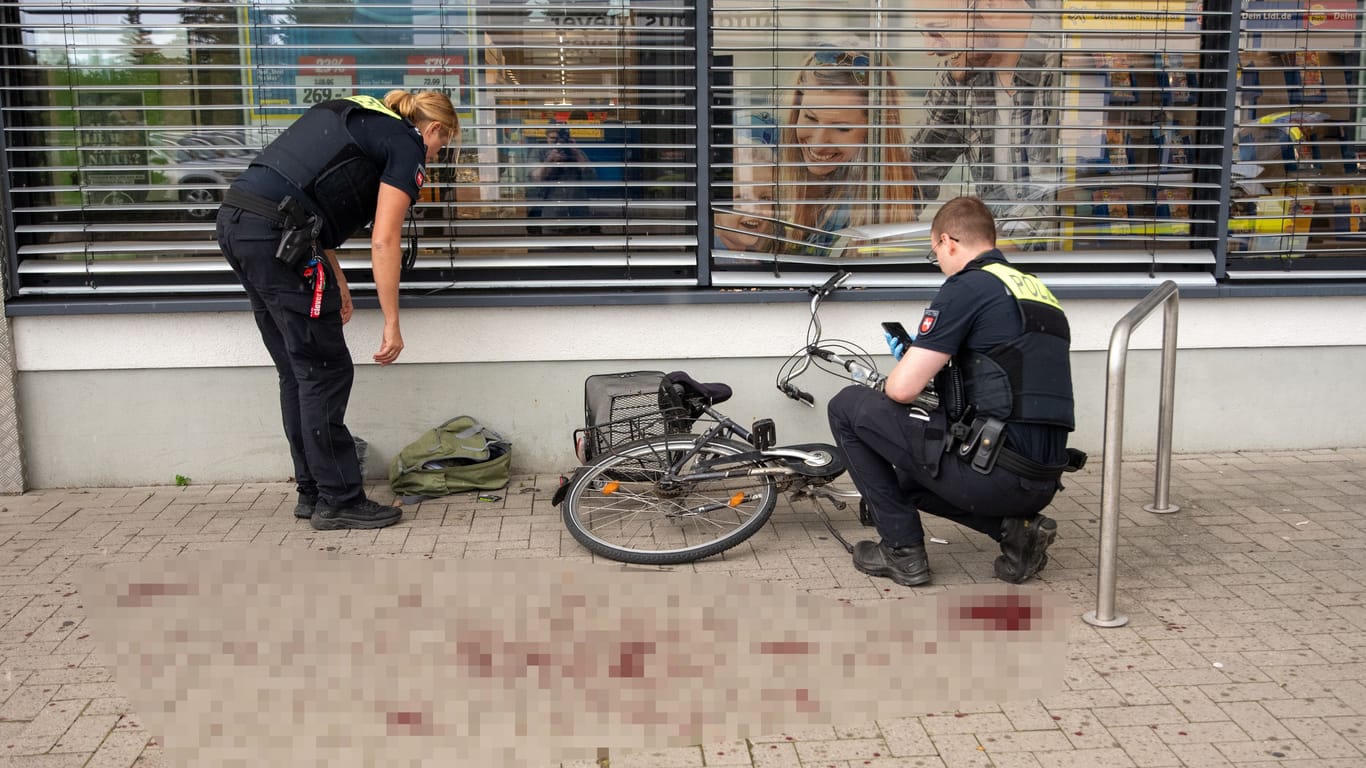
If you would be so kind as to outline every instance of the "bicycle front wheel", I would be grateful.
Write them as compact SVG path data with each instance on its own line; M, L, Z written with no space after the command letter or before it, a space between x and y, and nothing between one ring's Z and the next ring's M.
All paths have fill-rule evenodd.
M687 563L723 552L741 543L765 524L776 505L777 490L771 475L757 475L720 479L695 479L688 475L705 471L698 465L755 450L749 444L717 439L707 442L679 469L673 481L665 482L669 466L695 447L695 437L674 435L630 443L604 456L580 474L566 494L562 509L565 525L577 541L596 554L627 563L654 565ZM762 466L763 462L754 461L746 464L726 463L725 469Z

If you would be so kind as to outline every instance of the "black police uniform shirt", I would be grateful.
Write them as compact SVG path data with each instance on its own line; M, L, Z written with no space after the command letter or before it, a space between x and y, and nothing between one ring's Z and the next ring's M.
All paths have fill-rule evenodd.
M347 127L361 150L381 168L381 181L403 191L415 203L426 178L425 147L420 138L414 139L415 128L409 123L369 109L354 109L348 116ZM300 191L273 170L260 165L251 165L233 185L247 192L272 200L283 200L287 195L303 201L307 199ZM306 201L307 207L314 208L312 201Z
M1009 263L998 249L983 254L946 280L922 316L913 346L956 356L967 350L986 353L1000 344L1013 340L1024 332L1018 304L1001 279L983 270L969 267L990 263ZM1065 460L1067 436L1065 430L1054 426L1016 423L1006 426L1007 445L1020 454L1042 463L1055 464Z

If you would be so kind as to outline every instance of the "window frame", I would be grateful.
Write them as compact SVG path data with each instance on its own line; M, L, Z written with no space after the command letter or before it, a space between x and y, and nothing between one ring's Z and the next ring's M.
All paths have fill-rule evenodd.
M598 253L576 260L557 261L554 253L517 260L492 255L476 258L428 256L421 271L404 277L404 306L442 306L733 301L726 294L745 287L771 299L811 283L814 275L845 264L827 262L771 269L758 261L748 270L718 269L710 242L716 211L712 151L724 126L713 123L714 56L711 0L702 0L683 10L692 14L689 41L708 55L692 57L690 103L679 110L696 136L693 184L689 192L693 236L662 237L660 253ZM1059 295L1077 297L1125 297L1142 295L1153 278L1174 277L1189 295L1354 295L1366 293L1366 257L1356 266L1316 273L1240 270L1229 248L1235 155L1232 137L1238 128L1239 69L1243 54L1243 13L1254 0L1209 0L1202 4L1198 55L1200 71L1196 131L1225 137L1220 147L1212 141L1198 141L1193 198L1212 205L1215 215L1192 225L1192 236L1207 239L1214 247L1185 259L1151 257L1151 264L1167 261L1184 265L1174 272L1150 272L1149 279L1105 281L1106 264L1142 262L1142 252L1102 251L1081 272L1059 269L1068 261L1055 254L1020 254L1015 260L1050 281ZM16 222L12 128L7 123L0 132L0 193L8 203L2 232L6 254L5 309L10 316L119 311L191 311L246 307L246 298L223 261L194 255L217 251L211 239L167 246L168 253L184 256L148 264L111 262L83 270L73 262L52 271L110 276L155 273L166 280L140 289L81 292L32 290L23 284L39 271L32 260L20 260L18 244L24 232ZM923 268L854 264L878 294L898 299L930 296L943 277ZM361 307L374 301L364 246L353 243L340 254ZM1 26L7 58L24 47L19 17L21 3L6 6ZM1366 97L1354 104L1356 144L1366 148ZM1357 79L1345 88L1366 91L1366 60L1349 68ZM12 99L19 72L8 64L5 69L6 100ZM515 276L550 268L558 275L552 279L520 280ZM1366 12L1366 3L1356 0L1357 40L1363 39L1359 21ZM213 282L175 282L179 276L208 275ZM471 228L497 230L499 222L481 218ZM569 237L566 248L586 247Z

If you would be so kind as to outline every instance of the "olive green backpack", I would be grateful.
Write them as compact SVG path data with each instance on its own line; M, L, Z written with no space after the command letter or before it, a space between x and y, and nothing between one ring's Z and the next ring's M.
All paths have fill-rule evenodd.
M493 490L505 487L509 480L512 444L470 416L460 416L424 433L395 456L389 470L389 482L394 492L401 496L433 497L473 490Z

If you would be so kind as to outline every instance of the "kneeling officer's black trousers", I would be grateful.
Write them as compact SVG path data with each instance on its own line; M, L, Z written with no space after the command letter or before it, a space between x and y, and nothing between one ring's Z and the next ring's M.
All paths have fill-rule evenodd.
M839 392L828 404L829 423L836 442L844 453L850 475L873 514L881 539L891 548L923 544L924 530L917 509L942 517L1000 540L1002 518L1033 515L1046 507L1059 488L1059 481L1024 479L997 466L987 474L980 473L953 454L945 454L946 424L942 409L932 412L930 422L911 417L909 408L868 387L854 385Z

